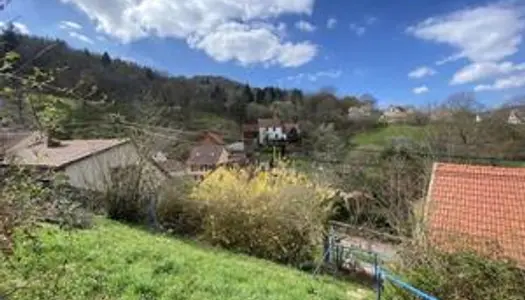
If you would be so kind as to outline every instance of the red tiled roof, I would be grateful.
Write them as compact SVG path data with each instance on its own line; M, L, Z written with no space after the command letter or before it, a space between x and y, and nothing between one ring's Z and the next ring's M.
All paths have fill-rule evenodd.
M470 250L495 258L510 258L517 261L521 265L525 265L525 168L515 168L480 166L437 163L435 165L429 192L428 214L427 225L430 241L445 251Z

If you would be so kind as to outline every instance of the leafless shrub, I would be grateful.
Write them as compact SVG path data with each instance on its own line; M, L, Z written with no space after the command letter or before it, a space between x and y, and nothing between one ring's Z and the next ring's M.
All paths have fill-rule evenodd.
M402 279L417 288L439 299L463 300L468 299L522 299L525 294L525 272L517 266L516 262L509 260L494 260L487 256L472 252L466 247L462 250L445 252L426 245L414 243L405 245L400 253L402 259L392 268ZM384 287L386 299L417 299L414 295L388 281ZM496 246L493 254L499 252Z

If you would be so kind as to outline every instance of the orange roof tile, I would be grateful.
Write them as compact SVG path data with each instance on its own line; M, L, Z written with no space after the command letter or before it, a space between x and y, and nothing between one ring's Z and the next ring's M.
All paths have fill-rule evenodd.
M510 258L515 260L521 265L525 265L525 168L515 168L463 165L443 163L436 163L429 191L428 220L427 227L430 239L437 246L446 251L455 250L471 250L495 258Z

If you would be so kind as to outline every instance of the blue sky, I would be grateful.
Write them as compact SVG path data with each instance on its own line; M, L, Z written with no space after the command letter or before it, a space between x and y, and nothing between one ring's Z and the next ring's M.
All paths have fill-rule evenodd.
M525 53L522 39L525 28L525 1L490 1L408 0L402 1L368 0L142 0L13 0L7 9L0 13L0 20L6 21L15 18L20 31L42 36L62 38L75 48L86 48L135 61L175 75L221 75L258 86L270 85L314 91L324 87L334 88L338 93L355 95L369 93L378 98L381 104L434 104L452 93L462 91L475 91L478 98L489 105L496 105L513 96L525 94Z

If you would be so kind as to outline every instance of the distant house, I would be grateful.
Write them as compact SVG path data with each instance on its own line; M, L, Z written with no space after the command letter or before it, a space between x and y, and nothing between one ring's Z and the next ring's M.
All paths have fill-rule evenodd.
M298 124L294 123L286 123L278 119L274 118L275 119L258 119L258 141L260 145L266 145L273 142L289 142L293 141L298 138L300 133Z
M258 124L256 123L252 123L248 124L243 124L242 127L242 137L246 152L252 152L259 142L258 135L259 137L259 131Z
M203 175L207 172L215 169L220 166L227 165L229 158L229 154L225 147L221 145L200 145L195 147L191 150L190 155L186 163L187 167L189 173L194 175L197 177Z
M509 114L508 121L507 119L508 124L518 125L519 124L523 124L523 123L525 119L525 114L523 114L520 110L516 109L512 109Z
M373 106L370 104L364 104L366 105L359 106L355 106L348 108L348 119L351 120L360 120L371 117L373 112Z
M226 150L227 150L229 154L228 163L230 165L244 165L248 163L248 157L245 150L246 148L244 143L242 142L236 142L226 146Z
M521 266L525 266L525 168L512 168L438 163L434 165L428 192L425 213L425 224L428 241L436 247L445 251L461 251L468 250L475 251L482 255L497 255L492 258L510 258L518 262Z
M410 117L416 113L413 109L405 108L401 106L391 106L386 110L384 111L380 118L380 121L385 122L390 124L393 123L402 123L407 121L409 117Z
M483 119L480 114L476 114L476 118L475 119L476 123L478 123L482 122Z
M200 144L213 145L224 145L225 143L222 136L219 133L211 131L205 131L200 135L198 143Z
M143 177L149 179L154 183L158 183L169 176L151 159L143 160L138 150L128 139L107 139L73 140L56 141L52 145L47 143L47 137L39 132L17 132L8 139L8 146L3 153L3 164L15 164L39 170L49 170L63 172L68 178L68 182L71 186L84 189L103 191L111 184L113 174L120 169L132 166L137 166L140 162L144 162L143 170L147 176Z

